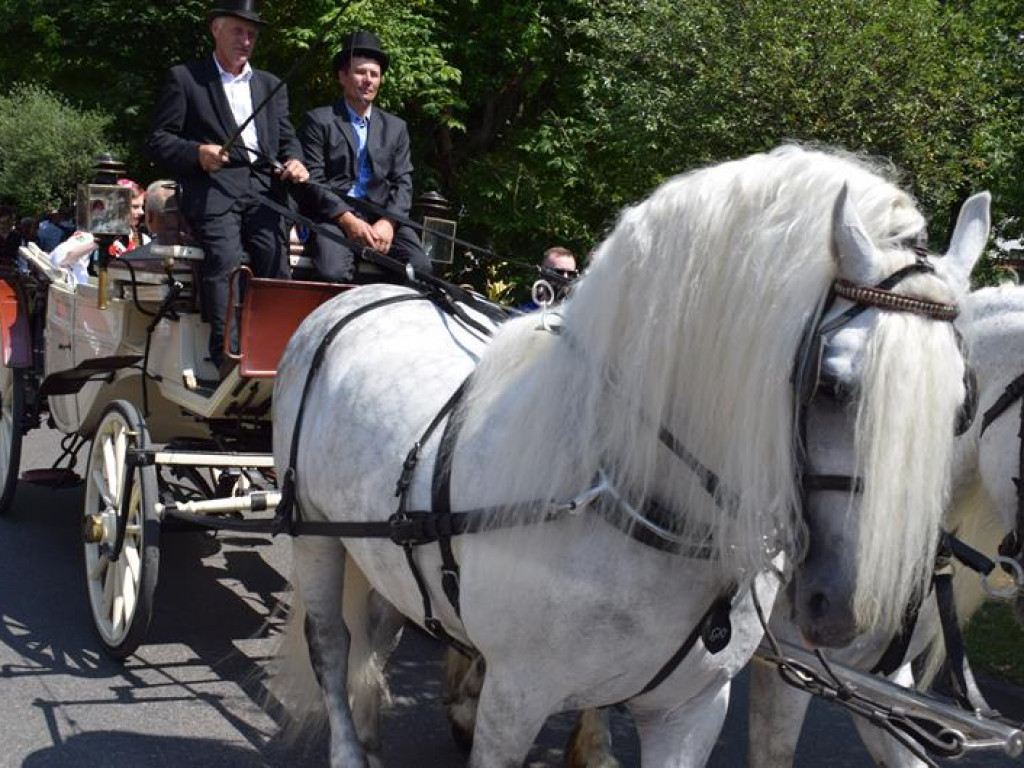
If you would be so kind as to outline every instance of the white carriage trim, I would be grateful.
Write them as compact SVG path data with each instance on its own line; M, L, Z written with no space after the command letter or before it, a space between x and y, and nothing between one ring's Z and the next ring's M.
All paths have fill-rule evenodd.
M260 468L274 468L273 454L253 453L210 453L183 451L158 451L153 454L153 462L158 465L213 467Z

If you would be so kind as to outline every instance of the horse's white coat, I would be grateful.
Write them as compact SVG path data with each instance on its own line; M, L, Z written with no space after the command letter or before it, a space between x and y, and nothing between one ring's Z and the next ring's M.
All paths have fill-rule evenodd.
M718 560L695 560L651 550L590 512L551 523L490 530L455 540L462 571L462 623L438 589L437 546L420 547L415 555L430 583L433 607L450 631L479 648L489 664L477 715L471 768L518 768L544 719L554 711L627 701L640 727L644 768L703 765L724 718L730 679L746 663L762 636L749 595L753 584L764 606L774 602L781 551L799 552L805 532L797 515L790 370L802 332L836 273L832 206L843 187L861 219L853 234L871 245L864 255L841 253L839 274L871 283L914 259L900 244L923 229L923 221L908 197L862 165L838 156L788 148L678 177L624 215L564 307L562 337L539 330L534 315L504 324L488 348L428 303L411 301L359 318L334 341L310 394L297 464L301 510L308 519L384 520L395 510L394 488L404 456L451 392L476 368L452 473L452 508L500 507L504 519L528 516L531 501L577 494L603 466L618 487L638 500L655 497L676 513L682 535L716 543ZM881 468L861 460L882 440L897 444L885 458L908 464L938 429L949 429L961 396L962 365L949 327L919 318L887 318L873 308L862 315L853 377L872 376L862 410L869 437L847 435L856 452L842 469L852 474L856 463L870 488ZM296 579L330 717L333 768L366 765L352 733L373 744L372 724L361 722L358 685L355 723L347 706L345 682L362 681L356 660L349 675L348 646L382 645L365 621L340 621L344 555L396 611L422 622L424 608L401 549L388 542L352 539L343 544L301 538L295 542ZM905 560L867 576L896 599L917 589L915 561L930 556L946 472L944 465L899 487L900 506L926 517L913 527L869 509L873 529L858 529L860 542L896 538ZM355 291L325 305L307 319L285 351L275 393L275 457L284 471L304 380L316 347L331 325L357 307L403 290L380 286ZM636 696L690 632L709 605L733 584L741 586L732 611L733 641L717 656L697 647L654 692ZM735 514L724 514L711 504L691 473L658 444L657 425L668 427L740 497ZM436 437L427 443L410 495L411 509L427 509ZM878 425L883 396L933 416L898 420L899 439ZM950 301L957 287L927 275L908 280L904 289L923 298ZM919 391L911 398L887 376L905 354L919 364L898 374ZM823 438L810 446L811 459L829 465L833 443ZM902 611L880 599L877 615L884 618ZM908 529L927 531L924 542L902 541Z

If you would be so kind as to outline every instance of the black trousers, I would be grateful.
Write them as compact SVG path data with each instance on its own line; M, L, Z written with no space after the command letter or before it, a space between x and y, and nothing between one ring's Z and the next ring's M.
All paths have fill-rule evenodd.
M399 276L383 276L376 271L371 274L360 275L352 248L325 237L319 237L315 232L311 232L306 244L306 253L313 261L320 278L325 281L346 283L357 282L402 282ZM432 274L431 262L424 252L417 234L412 227L401 225L396 227L391 247L387 255L398 259L427 274ZM324 226L333 228L340 234L344 234L334 223L325 223Z
M219 366L224 360L224 333L231 273L240 265L244 252L248 257L255 276L287 279L290 275L285 227L280 215L259 203L253 196L236 200L234 205L223 214L194 217L190 222L206 254L201 269L201 297L203 317L211 326L209 352L214 364Z

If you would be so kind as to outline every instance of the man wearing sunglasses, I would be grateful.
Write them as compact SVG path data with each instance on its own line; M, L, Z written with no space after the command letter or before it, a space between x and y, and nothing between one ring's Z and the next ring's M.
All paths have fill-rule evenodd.
M544 272L554 273L555 279L547 280L555 290L555 294L552 298L552 303L562 301L568 294L571 287L570 283L578 277L578 272L575 256L569 249L562 246L552 246L545 251L541 263L542 273L540 277L544 279L553 276L544 274ZM518 307L519 311L527 312L539 309L539 305L532 299ZM558 281L557 277L564 278L568 282Z

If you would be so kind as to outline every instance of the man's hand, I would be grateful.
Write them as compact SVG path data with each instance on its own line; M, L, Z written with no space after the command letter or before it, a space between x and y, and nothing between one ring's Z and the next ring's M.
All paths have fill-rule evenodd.
M382 253L388 253L394 238L394 225L388 220L381 217L372 227L378 238L381 246L375 249Z
M279 178L286 182L303 183L308 180L309 174L303 163L296 159L289 159L283 165L282 169L279 173Z
M335 220L347 238L354 242L382 252L382 242L377 232L372 226L349 211L342 214Z
M202 169L209 173L217 171L228 161L228 156L221 145L209 144L201 144L198 149L198 161Z

